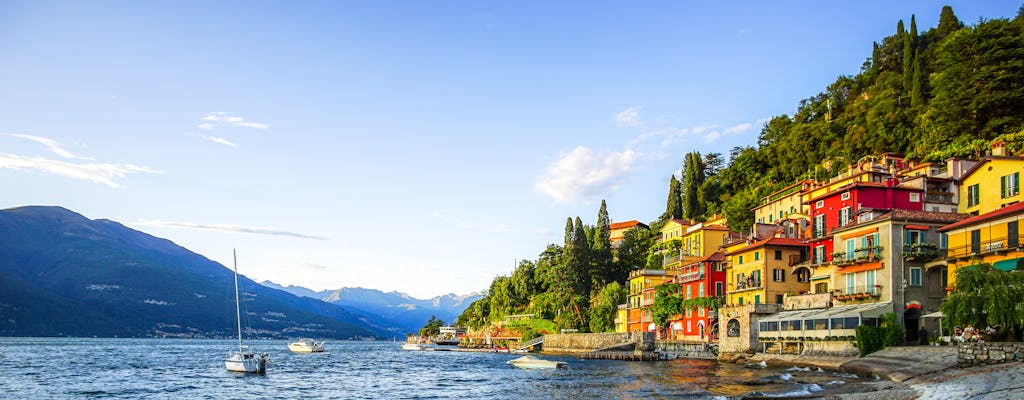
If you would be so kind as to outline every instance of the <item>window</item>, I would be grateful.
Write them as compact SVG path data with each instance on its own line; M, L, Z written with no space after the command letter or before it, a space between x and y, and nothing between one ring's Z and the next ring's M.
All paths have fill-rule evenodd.
M972 207L979 204L979 184L975 184L968 187L967 198L968 207Z
M692 298L692 289L693 287L688 285L687 287L686 285L686 294L685 298L688 300Z
M755 294L757 295L754 295L754 304L761 304L761 297L759 294Z
M875 272L877 272L873 270L871 271L867 271L865 274L866 285L865 292L872 293L876 293L875 286Z
M1019 232L1018 221L1012 221L1007 223L1007 236L1008 234L1007 243L1007 248L1016 248L1020 246L1020 240Z
M905 244L907 245L914 244L918 244L924 242L924 231L915 230L911 229L905 230Z
M855 239L846 239L845 244L845 256L844 260L853 260L856 258L855 251Z
M706 312L704 307L700 307L699 309L698 307L698 316L700 317L704 317Z
M922 272L920 267L912 267L908 270L910 270L910 286L922 286Z
M825 261L825 246L816 246L813 250L813 264L823 264Z
M778 219L782 220L784 216L783 211L780 210L779 212L779 216Z
M739 257L739 264L743 264L744 262L744 257L745 256L741 255Z
M823 200L819 200L815 203L815 207L818 208L820 208L824 207L824 202Z
M855 293L855 274L851 273L847 274L846 275L846 293L849 294Z
M773 281L776 282L784 282L785 280L785 270L783 269L773 269Z
M851 196L850 193L851 192L843 192L841 196L841 200L849 200Z
M715 293L716 297L720 297L723 296L724 292L724 286L722 282L716 282L715 285Z
M705 297L705 284L704 282L700 282L698 288L698 297Z
M754 261L758 261L759 260L759 256L760 252L759 251L754 253Z
M783 259L781 250L775 250L774 253L774 259L777 260L781 260Z
M814 290L815 293L823 293L828 292L828 283L826 282L816 283Z
M1001 197L1004 198L1015 196L1019 193L1019 172L1015 172L1015 173L1004 176L1001 177Z
M809 282L810 273L808 269L804 268L803 268L796 270L795 274L797 282L801 282L804 283Z
M781 294L777 294L776 297L776 304L783 304L784 302L784 296Z
M852 217L852 211L851 207L845 207L839 210L838 219L839 226L844 226L852 222L853 218Z
M737 300L739 300L739 305L744 305L744 297L741 297Z
M981 245L980 234L980 230L972 230L970 233L971 240L970 244L972 253L980 253Z
M920 193L910 193L909 196L909 202L920 202Z
M825 214L821 214L814 217L813 234L814 237L821 237L825 236Z

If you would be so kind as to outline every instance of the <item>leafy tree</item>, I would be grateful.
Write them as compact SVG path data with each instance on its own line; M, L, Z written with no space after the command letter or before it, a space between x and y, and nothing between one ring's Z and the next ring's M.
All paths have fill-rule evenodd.
M618 278L615 272L615 268L610 238L610 218L607 209L606 201L602 200L597 219L597 224L593 238L591 248L591 259L592 263L591 274L591 287L595 290L603 287L606 283L611 282Z
M589 327L591 332L611 332L615 331L615 327L614 320L618 311L618 305L626 303L627 295L625 288L617 282L611 282L602 288L589 310Z
M935 29L938 36L939 34L939 39L945 38L945 37L962 28L963 28L963 24L959 20L954 13L952 7L946 5L941 9L939 21L937 26Z
M440 327L444 326L444 323L439 319L432 315L430 319L418 332L419 336L424 337L430 337L438 335Z
M529 303L530 298L540 290L537 280L535 278L535 273L537 268L534 262L527 260L521 260L510 278L511 292L511 297L517 309L525 308Z
M616 261L617 266L613 282L625 282L630 271L641 269L647 264L647 256L650 248L654 241L655 234L653 230L643 229L630 229L624 233L623 239L618 248L617 253L618 260Z
M998 325L1008 330L1010 340L1015 340L1024 321L1024 304L1020 303L1024 296L1024 273L1003 271L993 268L988 264L981 264L959 269L957 273L956 287L940 308L946 317L944 323L950 326L964 326L970 324L978 327Z
M683 313L685 310L682 305L683 299L680 290L680 284L667 283L656 287L654 301L651 307L652 317L652 322L660 327L667 326L669 319L676 315Z

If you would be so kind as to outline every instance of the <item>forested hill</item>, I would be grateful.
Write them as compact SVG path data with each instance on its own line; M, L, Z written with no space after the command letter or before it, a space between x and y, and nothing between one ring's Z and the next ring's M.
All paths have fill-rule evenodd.
M870 56L855 76L840 76L822 92L800 102L794 114L775 116L764 126L756 144L733 148L726 168L701 179L699 210L707 214L718 212L725 214L734 230L745 231L752 225L753 217L750 211L760 197L803 178L832 176L840 169L864 156L890 152L903 154L914 160L940 161L951 156L974 157L984 154L993 138L1006 138L1011 151L1019 151L1024 138L1024 18L1020 12L1014 19L992 19L968 26L959 21L951 7L945 6L936 27L918 32L916 17L911 16L908 25L899 20L893 35L874 43Z

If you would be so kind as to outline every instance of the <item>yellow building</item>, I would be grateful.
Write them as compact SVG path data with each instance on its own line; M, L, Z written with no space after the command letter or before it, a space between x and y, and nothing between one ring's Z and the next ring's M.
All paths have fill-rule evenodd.
M984 158L967 171L961 180L959 190L960 191L958 212L975 215L980 215L992 212L1001 208L1024 200L1021 188L1021 171L1024 171L1024 157L1004 156L999 143L993 146L993 155Z
M791 259L800 257L802 250L806 255L807 243L797 239L773 237L750 243L740 242L727 246L728 261L726 282L727 294L726 303L730 305L759 304L781 304L786 295L797 295L808 291L810 274L803 268L800 273L791 273Z
M755 216L755 222L762 224L773 224L788 218L793 214L806 214L802 196L804 191L810 189L812 181L804 180L772 193L764 198L761 205L753 209Z
M681 254L683 262L692 262L711 255L720 250L725 245L728 240L738 238L739 235L730 231L726 225L724 218L714 218L708 221L690 226L685 230L681 239Z
M661 229L659 238L655 242L666 245L660 251L663 258L662 264L662 268L669 269L676 267L682 262L682 253L681 249L683 236L690 227L695 225L693 222L680 219L669 219Z
M948 267L948 284L950 289L955 286L957 271L961 268L979 264L989 264L998 269L1011 270L1024 269L1024 237L1021 233L1020 226L1024 216L1024 201L960 221L940 228L939 232L945 232L947 236L947 249L946 260Z
M647 289L653 288L662 284L674 276L664 270L644 269L629 272L629 283L628 302L626 307L625 328L627 332L640 332L647 331L647 328L652 320L651 310L647 309L653 302L653 291Z

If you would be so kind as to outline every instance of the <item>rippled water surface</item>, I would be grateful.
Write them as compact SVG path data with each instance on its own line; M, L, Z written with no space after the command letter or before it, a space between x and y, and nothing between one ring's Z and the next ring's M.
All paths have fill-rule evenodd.
M660 362L636 362L593 360L544 355L539 357L567 362L570 368L554 370L518 370L505 363L518 355L432 351L400 351L400 342L327 341L327 353L299 354L288 352L286 341L249 341L253 349L269 353L272 361L265 376L235 374L224 370L223 359L236 343L229 340L149 339L0 338L0 398L147 398L151 399L242 398L436 399L445 398L488 399L542 398L546 399L607 398L704 398L745 396L754 392L777 395L809 393L857 378L839 373L791 368L751 369L736 365L696 360L679 360Z

